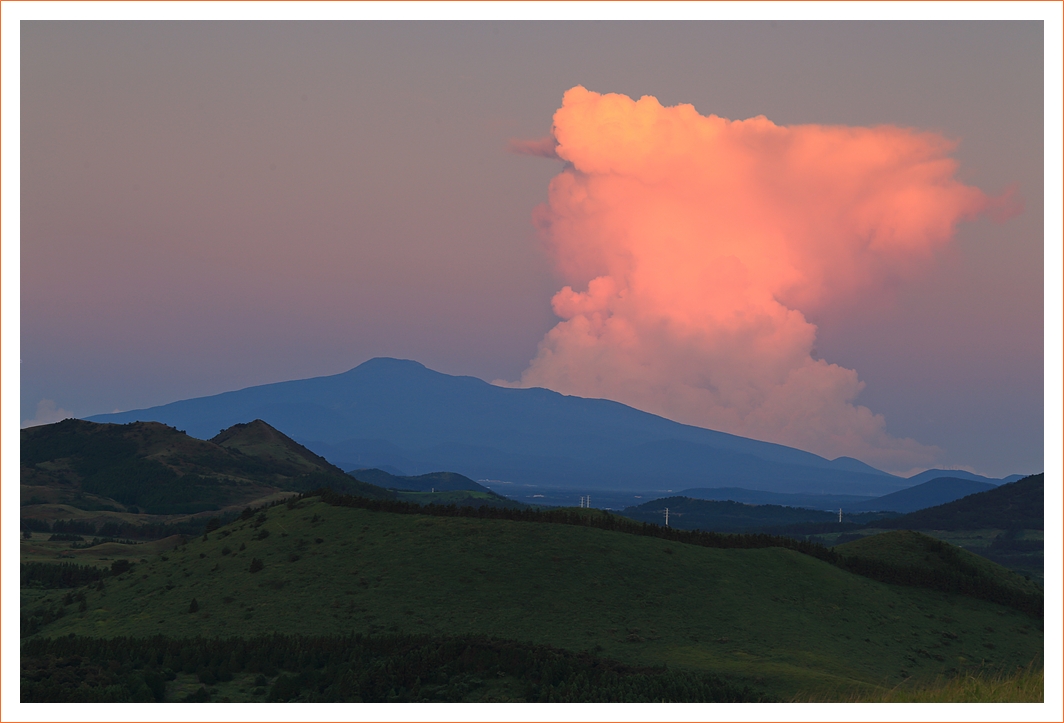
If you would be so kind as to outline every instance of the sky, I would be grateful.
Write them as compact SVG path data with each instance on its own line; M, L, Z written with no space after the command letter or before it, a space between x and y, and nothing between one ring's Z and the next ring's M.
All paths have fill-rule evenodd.
M145 407L266 383L343 372L375 356L409 357L441 372L612 399L681 421L799 447L830 457L847 455L899 474L950 466L995 476L1044 470L1043 28L1038 21L954 22L46 22L21 25L20 421L25 424Z

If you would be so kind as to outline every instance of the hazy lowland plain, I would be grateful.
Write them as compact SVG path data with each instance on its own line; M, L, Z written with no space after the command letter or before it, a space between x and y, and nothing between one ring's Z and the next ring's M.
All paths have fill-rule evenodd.
M1043 476L1029 477L905 514L890 510L847 513L843 521L823 509L672 496L618 511L524 505L454 472L414 475L365 469L350 475L260 420L235 425L204 441L157 422L106 424L71 420L22 431L22 701L633 701L1042 700L1043 598L1040 590ZM915 494L932 496L966 491L956 482L928 482ZM665 505L673 509L669 528L659 523Z

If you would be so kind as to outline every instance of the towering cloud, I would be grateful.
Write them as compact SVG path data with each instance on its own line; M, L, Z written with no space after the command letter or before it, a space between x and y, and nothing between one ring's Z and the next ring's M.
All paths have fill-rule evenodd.
M997 214L1008 205L954 179L953 143L938 135L894 127L778 126L762 116L740 121L701 115L690 105L664 107L654 98L601 95L579 86L568 91L554 117L553 141L514 147L519 152L557 155L567 166L550 182L548 202L535 210L534 220L565 285L551 300L560 321L546 336L518 385L546 387L565 393L614 399L679 421L795 446L830 457L850 455L891 470L905 470L934 462L938 449L888 435L883 417L854 402L863 386L855 371L813 357L817 329L806 316L829 307L852 306L882 293L933 261L935 251L950 242L957 222L985 211Z

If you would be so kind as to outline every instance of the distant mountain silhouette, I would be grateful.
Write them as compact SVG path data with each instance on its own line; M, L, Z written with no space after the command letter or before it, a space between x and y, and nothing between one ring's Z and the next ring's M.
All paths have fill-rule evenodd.
M769 492L739 488L693 488L680 491L678 495L698 499L720 501L731 501L751 505L780 505L825 511L843 508L848 511L857 509L856 506L875 498L855 495L818 495Z
M848 509L852 511L881 511L888 510L903 513L911 512L944 504L977 493L995 489L998 485L989 482L951 477L943 477L931 480L891 494L852 505Z
M991 529L1044 529L1044 474L1037 474L937 506L920 510L890 520L878 526L898 529L925 530Z
M704 487L747 487L769 491L878 496L912 485L910 481L884 473L847 457L832 461L800 450L682 424L611 401L567 396L544 389L514 389L494 386L476 378L445 375L412 361L376 358L342 374L259 386L147 409L90 417L100 422L160 421L186 430L193 436L209 438L238 422L259 418L343 469L392 466L413 475L447 469L473 478L596 489L630 489Z
M462 475L448 472L438 472L415 476L395 475L380 469L356 469L347 473L360 481L388 489L392 489L425 492L434 490L439 492L448 491L477 491L495 495L491 490Z
M938 478L950 478L980 481L998 485L1017 481L1025 476L1016 474L1000 479L991 478L961 470L930 469L910 477L908 481L914 486Z

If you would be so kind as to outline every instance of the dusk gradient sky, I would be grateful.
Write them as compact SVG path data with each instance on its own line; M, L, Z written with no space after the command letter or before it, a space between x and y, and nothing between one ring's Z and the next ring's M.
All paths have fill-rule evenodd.
M1043 471L1043 30L1041 22L23 22L21 26L21 421L42 421L150 406L264 383L339 373L377 355L410 358L443 372L611 398L683 421L797 446L827 456L847 454L897 473L951 465L994 476ZM608 96L618 105L587 139L557 111ZM631 161L631 136L606 149L602 127L630 128L637 100L652 117L639 132L647 153ZM610 319L625 324L630 344L569 332ZM600 206L576 208L561 196L588 193Z

